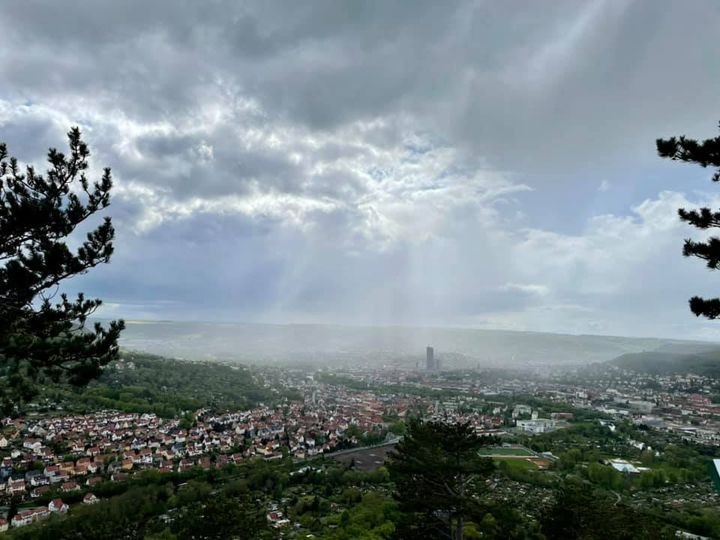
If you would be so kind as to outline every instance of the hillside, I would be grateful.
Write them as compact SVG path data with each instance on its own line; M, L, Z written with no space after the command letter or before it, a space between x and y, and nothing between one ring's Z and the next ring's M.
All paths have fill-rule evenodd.
M720 348L697 352L673 352L659 351L623 354L609 363L619 367L645 373L656 375L665 375L689 373L712 377L720 377Z
M573 335L459 328L379 327L357 327L330 325L288 325L129 321L121 341L122 346L129 349L189 359L216 359L258 363L270 361L346 365L361 363L375 365L387 364L408 367L423 363L425 347L432 344L444 367L453 368L482 366L537 367L552 365L579 365L610 360L623 354L647 351L670 350L674 347L708 347L704 343L652 338L637 338L585 335Z
M246 408L262 401L271 401L276 396L258 381L251 370L243 366L229 366L211 362L184 362L141 353L123 353L121 360L111 363L99 378L85 387L74 389L68 386L51 384L42 388L37 404L42 408L48 403L59 404L66 410L77 412L111 409L140 413L151 412L164 417L174 417L183 413L205 407L217 409L235 409Z

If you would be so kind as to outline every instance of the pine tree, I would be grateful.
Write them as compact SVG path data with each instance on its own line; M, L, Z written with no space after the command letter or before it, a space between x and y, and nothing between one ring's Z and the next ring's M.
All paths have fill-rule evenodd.
M656 144L658 153L662 158L698 164L703 168L715 166L716 170L711 179L714 183L720 181L720 137L699 141L682 136L666 139L657 139ZM708 268L716 271L720 266L720 238L712 237L705 241L684 240L683 255L687 257L693 256L705 260ZM680 219L702 230L714 228L720 228L720 211L714 211L706 207L690 210L681 208L677 211ZM689 300L690 309L697 316L702 316L712 319L720 318L720 298L707 299L696 296Z
M494 439L478 437L469 424L450 424L442 422L422 422L415 420L410 422L407 434L392 453L388 467L390 475L396 486L396 498L405 517L400 524L398 532L399 538L447 538L455 540L463 540L466 518L477 511L477 502L473 496L481 489L481 482L493 469L492 460L478 456L478 451L482 446L494 443Z
M82 293L73 301L65 294L56 295L62 282L110 260L113 250L114 229L108 217L88 234L74 252L67 244L76 229L109 205L112 182L110 169L106 168L100 180L91 184L86 177L90 152L77 127L68 132L69 155L50 149L48 153L49 166L45 175L38 174L32 166L20 167L17 160L9 155L5 144L0 144L0 405L4 412L9 412L22 402L31 398L37 390L37 383L47 379L81 385L98 376L105 365L118 355L117 340L124 326L123 321L113 321L106 328L99 324L88 327L87 319L102 304L100 299L86 299Z

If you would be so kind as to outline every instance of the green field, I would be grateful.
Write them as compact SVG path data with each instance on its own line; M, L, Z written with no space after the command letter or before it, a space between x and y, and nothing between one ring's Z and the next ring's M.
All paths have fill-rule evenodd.
M479 453L480 455L511 456L517 456L528 457L533 456L532 452L522 447L515 448L503 447L490 447L480 450Z
M537 470L538 468L536 464L532 461L525 459L499 458L494 458L493 461L500 466L505 469L510 470Z

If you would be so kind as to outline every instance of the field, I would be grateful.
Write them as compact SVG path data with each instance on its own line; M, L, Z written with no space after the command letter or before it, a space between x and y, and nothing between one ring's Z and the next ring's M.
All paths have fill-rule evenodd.
M506 458L494 458L493 460L498 466L501 462L504 467L510 470L539 470L538 464L534 460L528 459Z
M490 447L479 451L479 454L485 456L497 456L520 457L530 457L534 455L531 451L523 447Z

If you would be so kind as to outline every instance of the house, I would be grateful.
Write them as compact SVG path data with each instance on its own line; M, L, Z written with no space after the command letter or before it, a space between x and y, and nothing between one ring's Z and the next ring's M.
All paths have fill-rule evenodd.
M195 464L192 460L186 459L184 459L179 462L177 470L178 472L182 472L190 469L195 466Z
M32 512L33 511L29 510L19 512L12 518L11 522L13 527L21 527L32 523Z
M59 499L54 499L49 503L48 508L49 512L67 513L69 507L63 500L58 498Z
M274 528L278 528L286 526L290 524L290 520L283 518L282 512L272 511L267 516L268 521Z
M34 451L39 449L42 445L42 441L40 439L28 438L30 439L25 439L23 443L23 448Z
M50 492L50 487L46 485L47 486L41 486L36 488L32 490L30 494L31 498L38 498L43 496Z
M34 475L34 476L30 478L30 486L35 487L47 485L50 483L50 479L44 475L42 474L38 474L40 475Z
M41 485L45 485L49 483L49 480L45 476L42 471L36 470L30 470L25 473L25 481L34 487Z
M95 486L103 481L102 477L91 477L86 481L86 485L89 487Z
M3 436L0 436L0 448L6 448L9 444L9 442L7 438ZM7 526L7 521L6 524Z
M7 520L0 518L0 532L4 532L8 530L9 526L9 524Z
M62 483L61 490L65 492L70 492L80 490L80 488L78 484L77 483L73 481Z
M75 441L72 446L72 452L80 454L85 453L85 445L80 441Z
M20 527L31 524L35 521L48 517L51 513L44 507L38 507L40 508L31 509L18 512L12 519L11 523L13 527Z
M7 485L7 490L10 495L14 495L24 493L26 490L25 480L21 479L15 480L9 479Z
M111 476L111 481L116 482L120 482L125 481L128 479L128 475L124 473L116 472L114 472Z
M60 474L49 476L50 482L51 484L55 484L65 482L69 480L69 475L68 475L64 473L60 473Z
M95 504L100 501L99 500L93 493L88 493L84 496L83 501L83 503L86 504L93 505L91 504Z

